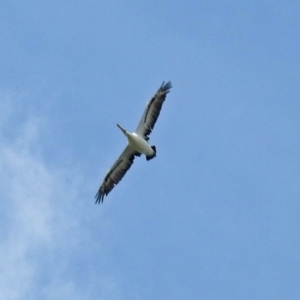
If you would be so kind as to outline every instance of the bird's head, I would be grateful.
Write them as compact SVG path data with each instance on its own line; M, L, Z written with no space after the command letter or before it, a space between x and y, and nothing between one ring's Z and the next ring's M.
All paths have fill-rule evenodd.
M127 131L118 124L117 125L118 127L124 134L126 136Z

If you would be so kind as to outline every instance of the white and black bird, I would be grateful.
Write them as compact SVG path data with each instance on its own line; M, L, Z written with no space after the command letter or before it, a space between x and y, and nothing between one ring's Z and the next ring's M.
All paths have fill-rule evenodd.
M150 146L148 142L149 138L149 135L154 127L161 110L163 104L172 86L171 82L163 83L156 93L147 104L146 108L135 132L131 133L127 131L118 124L117 125L127 138L128 140L128 144L120 156L114 164L109 170L105 176L103 181L95 197L97 203L103 202L104 195L106 197L114 187L122 179L133 163L135 156L141 156L141 153L145 155L148 161L156 156L156 146Z

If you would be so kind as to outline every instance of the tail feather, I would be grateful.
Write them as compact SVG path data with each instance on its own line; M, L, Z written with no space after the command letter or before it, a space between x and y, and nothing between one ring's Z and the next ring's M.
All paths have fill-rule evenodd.
M156 147L155 146L151 146L151 147L154 151L154 153L150 156L146 156L146 159L147 161L150 160L156 156Z

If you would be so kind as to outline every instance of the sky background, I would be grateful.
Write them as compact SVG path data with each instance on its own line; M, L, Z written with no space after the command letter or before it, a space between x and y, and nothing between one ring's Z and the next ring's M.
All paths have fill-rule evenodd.
M300 299L300 87L300 1L109 1L2 1L0 10L0 298L4 300L35 299L111 300L128 299L205 299L210 300L255 299ZM127 143L116 122L130 131L135 130L147 102L163 82L170 80L174 83L149 142L157 147L157 157L149 162L143 157L137 158L131 169L100 206L94 204L94 197L105 174Z

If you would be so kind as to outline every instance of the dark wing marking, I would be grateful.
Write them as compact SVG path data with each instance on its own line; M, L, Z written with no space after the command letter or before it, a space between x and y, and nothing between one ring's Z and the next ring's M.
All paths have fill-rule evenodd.
M127 146L121 155L117 160L112 167L107 173L95 197L96 199L95 203L99 203L103 202L103 198L109 194L109 193L114 187L122 179L133 163L135 156L138 156L139 153L137 153L128 146Z
M156 93L148 103L138 126L136 130L136 133L142 136L146 139L149 139L148 136L151 132L153 129L161 110L164 101L165 101L167 93L169 93L170 90L172 86L171 82L167 82L165 85L164 81L161 86Z

